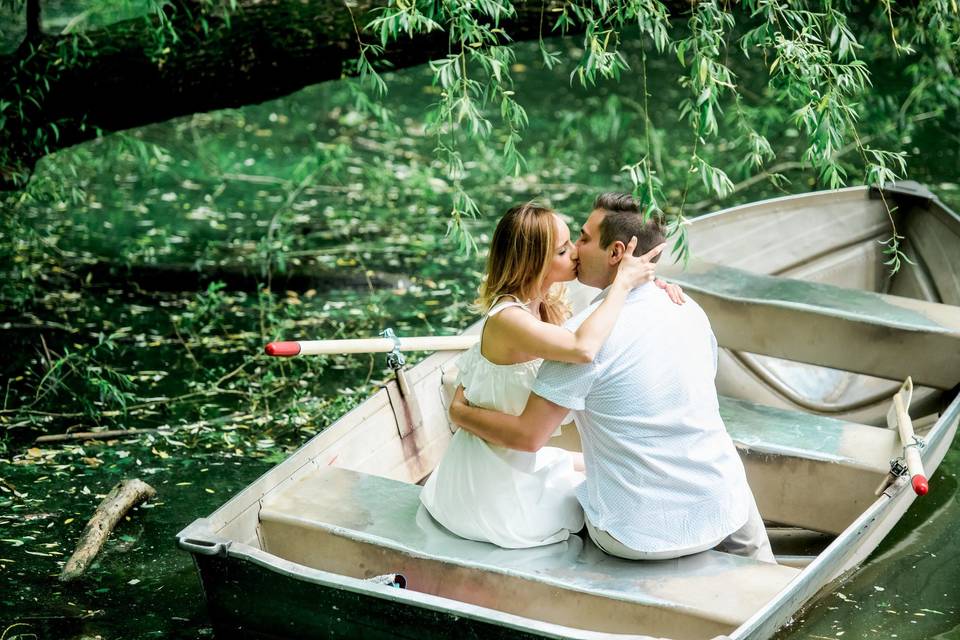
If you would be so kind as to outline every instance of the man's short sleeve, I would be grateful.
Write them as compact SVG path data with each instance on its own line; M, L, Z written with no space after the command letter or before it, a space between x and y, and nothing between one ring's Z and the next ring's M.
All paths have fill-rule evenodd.
M573 410L583 410L585 406L585 398L590 391L597 377L597 367L594 363L580 364L575 364L552 361L545 361L540 368L537 378L532 386L532 392L557 405Z

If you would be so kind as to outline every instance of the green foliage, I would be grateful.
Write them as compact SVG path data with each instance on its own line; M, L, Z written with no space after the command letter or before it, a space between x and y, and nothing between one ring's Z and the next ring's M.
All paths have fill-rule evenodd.
M61 354L46 351L40 368L33 372L37 379L33 400L19 409L27 411L67 403L80 408L80 412L88 419L99 424L103 412L118 411L122 413L136 397L130 390L133 386L132 377L109 364L114 361L119 347L117 339L123 337L125 331L118 331L111 334L99 333L93 345L75 347L65 346Z
M528 124L526 112L515 99L510 71L514 58L512 50L506 46L510 41L508 34L498 27L502 20L516 16L515 8L504 0L483 0L478 2L418 3L394 3L377 11L364 30L378 34L383 48L399 36L445 29L448 35L451 53L444 58L430 61L434 84L440 89L440 99L433 107L429 131L437 140L435 152L441 161L453 187L449 233L456 237L462 250L470 252L477 246L463 222L479 214L473 199L462 186L465 170L459 137L463 130L474 140L487 141L493 136L494 126L488 114L495 109L503 129L500 136L504 169L518 176L523 167L523 158L517 146L521 139L521 132ZM377 85L376 90L383 92L386 85ZM361 45L361 59L365 59L365 51Z
M631 67L621 48L625 38L642 37L658 55L672 51L684 71L679 83L687 92L677 106L689 125L694 142L679 203L662 200L662 178L651 168L648 143L643 156L623 166L646 210L663 208L675 233L680 256L687 255L684 236L686 195L694 178L719 200L727 197L736 189L728 173L761 174L777 154L744 97L759 98L739 85L731 56L739 49L745 65L762 58L768 77L761 96L791 110L793 122L807 139L802 158L823 185L834 189L855 179L841 159L851 144L863 159L862 182L879 185L904 176L907 170L898 152L868 148L861 143L858 128L871 83L863 42L848 21L851 5L830 0L784 3L777 0L746 0L738 6L709 0L693 4L682 29L659 0L604 0L597 2L565 2L551 15L556 33L583 32L582 54L572 57L571 81L586 87L605 81L623 81ZM362 77L374 77L370 70L394 39L443 30L449 37L450 53L430 65L441 98L432 109L433 130L438 138L437 153L454 185L451 230L461 234L464 220L472 214L461 183L467 175L462 155L462 138L481 144L495 142L503 148L503 170L517 174L523 169L522 136L529 122L514 92L508 34L499 28L501 20L516 16L516 7L507 1L463 0L442 3L392 0L359 31L375 35L379 49L363 48L359 65ZM883 0L875 6L875 15L890 25L886 35L897 55L917 57L907 68L918 81L910 102L933 104L935 95L946 94L954 106L960 96L956 75L957 18L949 0L919 3L906 9ZM707 157L705 141L723 135L744 154L733 167L719 167ZM538 46L546 68L561 64L566 56L547 45L541 30ZM387 85L377 76L375 91L382 96ZM644 139L654 126L644 113ZM784 176L772 171L767 177L781 185Z
M693 142L682 184L668 183L653 168L649 142L654 125L644 110L641 155L629 159L623 166L646 210L663 209L676 233L680 255L686 255L683 232L690 188L699 183L718 201L728 197L736 187L729 175L766 177L782 184L783 176L765 169L777 154L756 114L764 101L790 110L792 122L805 138L801 157L823 186L835 188L853 181L882 184L905 175L903 157L888 149L865 146L859 132L873 81L870 69L890 56L914 82L896 126L906 131L917 116L927 111L937 118L960 105L957 59L960 22L952 0L933 0L903 5L884 0L864 9L836 0L745 0L737 5L710 0L694 3L689 10L672 15L660 0L596 0L543 5L539 12L538 48L546 68L570 64L570 81L584 87L636 80L623 44L639 37L647 45L643 55L673 56L679 63L682 90L676 109L688 124ZM384 127L399 131L382 102L389 85L382 73L395 40L443 32L448 40L448 54L429 62L437 97L429 113L429 132L436 139L435 154L449 181L450 230L465 251L475 247L465 223L479 213L468 190L470 157L486 145L500 149L500 170L518 177L525 171L524 140L530 122L513 80L515 57L506 23L536 9L506 0L390 0L367 15L352 16L359 55L344 72L358 77L353 93L356 110L375 116ZM141 14L150 23L153 36L149 53L160 65L173 50L207 38L219 27L229 28L231 14L241 9L235 0L202 0L190 4L164 0L94 0L66 29L74 37L58 39L58 57L38 56L28 48L9 93L0 100L0 125L28 128L58 68L30 61L57 59L59 67L88 63L82 42L85 32L113 20ZM33 148L43 154L61 137L60 122L23 132ZM712 140L722 140L743 151L739 162L723 167L711 158ZM759 87L743 87L735 69L763 65L766 81ZM563 51L546 41L547 36L575 32L583 39L580 49ZM17 175L18 169L4 150L0 161L9 175ZM863 164L857 168L841 159L852 147ZM23 7L21 0L4 0L2 7L14 12ZM664 190L681 193L678 198L663 199ZM847 19L857 10L858 28Z

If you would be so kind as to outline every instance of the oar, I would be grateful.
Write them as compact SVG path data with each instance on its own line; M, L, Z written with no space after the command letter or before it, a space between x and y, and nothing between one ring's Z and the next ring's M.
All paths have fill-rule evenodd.
M267 355L279 357L291 357L301 355L343 354L392 352L398 346L401 351L457 351L469 348L479 340L479 335L458 335L456 336L429 336L400 338L396 340L391 338L293 341L272 342L266 345L264 350Z
M892 404L887 414L887 423L889 427L898 429L903 448L907 467L915 493L921 496L928 493L928 481L925 475L919 451L921 443L915 436L911 419L907 411L911 402L913 388L912 379L908 377L894 396Z

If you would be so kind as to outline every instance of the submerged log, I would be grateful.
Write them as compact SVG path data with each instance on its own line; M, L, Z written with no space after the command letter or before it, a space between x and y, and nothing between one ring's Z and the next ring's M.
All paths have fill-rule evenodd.
M149 485L139 479L123 480L114 486L97 508L93 516L86 525L76 549L64 566L59 578L60 582L69 582L79 577L84 573L103 546L115 526L131 508L147 500L156 496L156 491Z

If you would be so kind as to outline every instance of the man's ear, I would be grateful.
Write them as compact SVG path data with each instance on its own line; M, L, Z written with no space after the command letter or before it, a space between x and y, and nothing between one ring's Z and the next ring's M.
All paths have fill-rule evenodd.
M623 257L626 249L625 245L622 241L614 240L608 249L608 262L611 267L619 264Z

